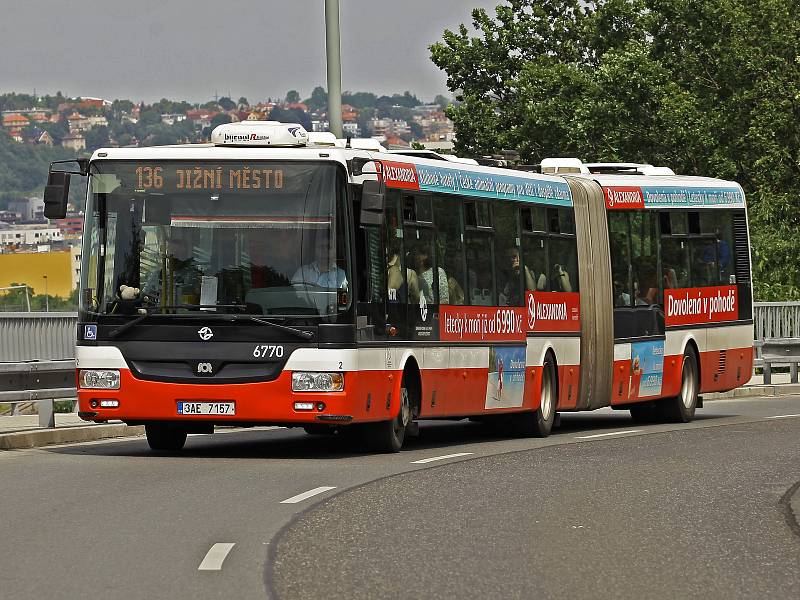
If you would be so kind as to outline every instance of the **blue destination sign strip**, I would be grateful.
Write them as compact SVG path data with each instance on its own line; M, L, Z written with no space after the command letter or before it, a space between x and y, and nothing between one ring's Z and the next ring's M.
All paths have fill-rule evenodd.
M572 206L572 200L568 184L562 182L490 173L479 173L425 165L416 165L419 189L436 192L491 198L537 202L563 206Z
M726 187L709 188L647 186L641 188L645 207L685 207L720 206L745 207L744 196L740 188Z

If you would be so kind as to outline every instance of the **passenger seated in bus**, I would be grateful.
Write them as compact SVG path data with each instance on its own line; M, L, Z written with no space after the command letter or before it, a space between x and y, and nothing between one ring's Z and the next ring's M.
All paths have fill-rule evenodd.
M323 235L317 235L314 246L313 261L298 268L291 280L291 284L305 284L330 289L340 289L348 286L345 271L336 265L335 254L330 249L327 236Z
M415 268L418 278L420 293L424 295L427 302L433 303L434 299L433 292L434 274L427 247L422 243L415 248L414 257L414 262ZM443 268L438 267L438 278L439 304L449 304L449 292L447 276Z
M458 282L454 277L448 277L448 286L450 305L463 305L465 302L465 296L464 292L462 288Z
M614 293L614 307L631 307L631 297L626 288L627 283L624 283L621 277L614 277L613 283Z
M553 287L552 291L572 292L572 286L569 274L565 268L560 264L555 264L553 271Z
M637 276L634 287L636 296L635 301L635 306L644 306L656 304L658 300L658 290L656 286L657 279L654 266L648 264L642 264L637 270Z
M519 289L519 278L521 262L519 249L513 245L505 252L508 259L508 269L506 272L506 282L500 293L499 301L500 305L513 306L522 306L522 299ZM546 276L539 273L538 279L526 265L524 268L524 282L525 290L544 290L546 283Z
M388 253L387 274L388 298L389 302L406 302L408 298L416 302L419 298L419 289L418 280L416 272L407 267L405 270L405 278L401 269L400 250L399 242L396 241L391 243Z

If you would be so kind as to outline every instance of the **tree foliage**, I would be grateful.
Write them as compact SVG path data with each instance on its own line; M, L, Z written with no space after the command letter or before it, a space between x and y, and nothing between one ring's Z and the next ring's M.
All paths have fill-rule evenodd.
M491 15L479 8L472 12L474 36L463 25L456 31L445 31L442 41L431 46L432 61L446 72L457 102L446 109L456 128L458 153L480 155L513 148L527 161L535 163L548 156L577 156L590 161L636 161L669 166L679 173L736 179L748 194L757 298L762 300L800 298L800 168L800 13L784 0L603 0L587 3L576 0L508 0Z

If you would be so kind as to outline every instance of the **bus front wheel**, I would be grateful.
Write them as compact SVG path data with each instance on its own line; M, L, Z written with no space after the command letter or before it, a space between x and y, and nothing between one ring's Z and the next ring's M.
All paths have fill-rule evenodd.
M366 444L369 449L379 452L399 452L403 444L407 427L410 423L412 418L412 408L408 389L404 378L400 391L400 408L396 417L388 421L365 424L363 432Z
M187 438L187 434L186 430L168 425L160 424L145 424L145 432L149 447L153 450L160 451L180 451L184 446Z

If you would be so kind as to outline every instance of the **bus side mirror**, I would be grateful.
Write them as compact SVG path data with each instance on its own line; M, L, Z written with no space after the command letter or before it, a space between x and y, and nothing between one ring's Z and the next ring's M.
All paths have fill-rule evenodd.
M362 185L362 194L360 220L362 225L383 225L385 198L385 194L379 181L365 181Z
M67 203L69 194L70 174L65 172L55 171L51 171L48 176L48 181L44 193L44 216L50 219L60 219L65 218L67 210Z

